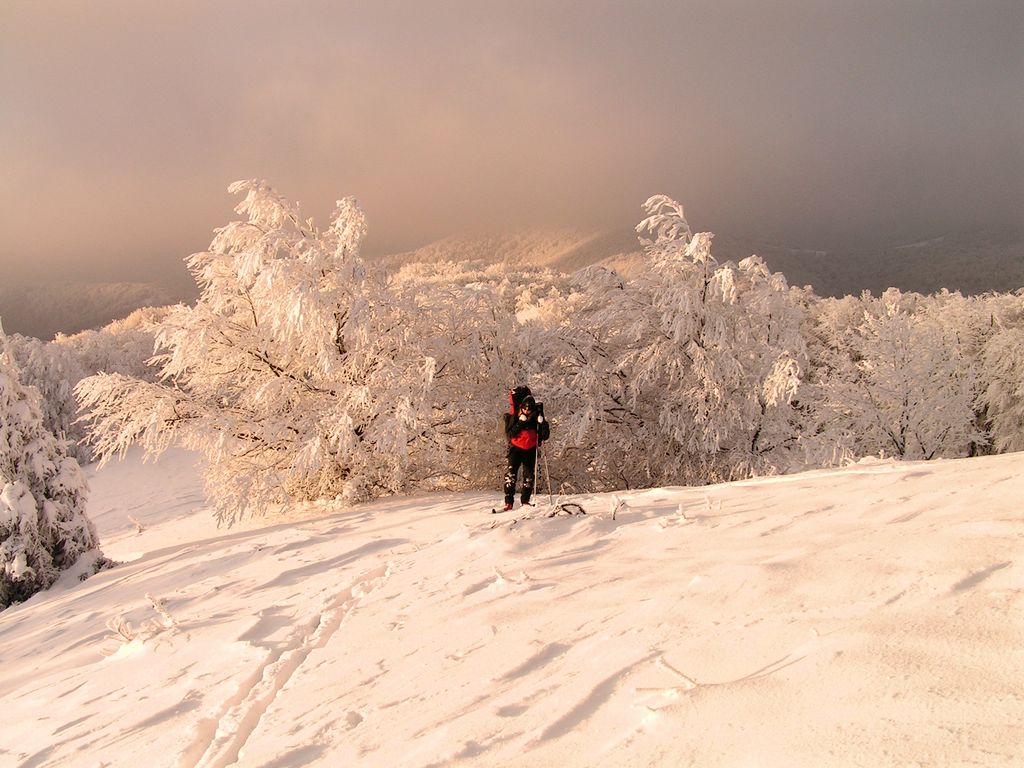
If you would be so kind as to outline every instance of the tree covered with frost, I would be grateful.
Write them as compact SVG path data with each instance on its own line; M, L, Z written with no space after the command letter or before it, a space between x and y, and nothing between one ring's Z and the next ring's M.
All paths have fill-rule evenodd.
M67 452L79 461L86 462L91 458L91 453L85 441L84 427L77 422L78 410L73 388L87 374L80 360L70 347L52 342L45 342L35 338L12 335L8 340L9 353L17 367L22 382L36 388L40 396L40 405L44 426L50 432L67 441Z
M793 406L806 366L806 349L800 330L804 310L802 293L789 287L781 273L772 273L757 255L737 263L719 263L712 254L712 233L691 234L680 204L660 195L646 202L649 217L638 226L638 232L648 232L644 247L650 265L645 274L654 327L645 335L650 340L631 355L639 387L662 391L658 422L697 468L698 476L720 479L770 471L788 463L785 454L793 436Z
M981 314L977 324L986 331L980 351L980 368L983 373L977 404L981 424L989 429L994 448L999 451L1024 451L1024 289L1015 294L989 297L983 308L989 310Z
M17 367L6 348L6 340L0 330L0 609L24 600L36 592L52 585L62 571L74 565L83 553L98 546L96 532L85 511L87 486L77 461L67 454L65 442L44 426L41 397L35 388L21 383Z
M534 346L545 350L531 379L539 391L547 393L555 434L548 451L554 467L552 474L557 486L576 491L639 487L656 484L660 478L671 475L678 464L675 449L661 434L657 415L658 401L653 398L646 399L637 390L628 357L640 341L637 337L634 316L647 310L633 284L611 271L594 265L575 273L563 295L539 304L534 311L534 322L542 322L548 332L535 334Z
M353 501L406 489L409 448L417 439L434 370L433 361L416 354L410 342L410 327L382 284L366 272L359 250L367 229L364 214L352 197L339 201L329 226L322 230L263 182L234 183L229 190L245 197L235 210L244 217L218 230L208 250L191 256L187 264L202 290L195 307L177 306L161 321L156 338L161 379L154 383L118 374L103 374L83 380L77 391L95 435L97 453L107 459L137 442L153 455L175 442L205 455L207 486L221 520L229 523L249 508L260 510L286 501L335 498Z
M821 366L816 370L812 387L818 416L818 437L850 456L881 455L909 459L927 459L973 455L982 451L988 439L978 423L976 404L981 387L977 335L972 333L962 296L950 294L927 297L890 288L876 299L867 293L858 300L825 301L819 309L816 331ZM958 324L948 322L952 315L958 318Z
M155 380L155 369L147 364L153 353L154 339L153 327L167 312L169 308L143 308L98 330L89 330L70 335L58 334L53 341L46 342L36 338L14 334L8 337L8 349L20 372L21 381L36 388L40 392L44 425L48 431L67 440L67 452L83 464L93 459L74 389L83 378L99 372L118 373L151 381Z
M406 265L393 276L389 285L394 302L401 310L420 357L433 361L434 371L424 406L418 439L410 446L409 471L419 487L477 487L487 479L499 484L505 447L499 426L509 382L529 380L535 372L542 344L534 344L530 334L529 308L537 295L557 290L554 272L526 266L513 271L500 264L440 262Z
M153 381L157 380L157 368L149 363L154 351L155 333L163 319L173 310L169 307L147 307L136 310L123 319L113 321L100 329L83 331L69 336L59 333L54 340L53 345L69 350L76 358L81 369L89 374L100 372L121 374Z
M678 203L662 195L646 202L647 217L637 228L643 237L645 266L640 278L628 282L602 269L582 273L593 284L581 286L580 316L565 326L567 389L579 396L566 420L576 441L594 446L592 472L606 478L608 485L710 481L787 468L791 462L796 414L793 405L806 365L806 349L800 331L804 310L804 294L789 287L780 273L773 273L755 256L738 263L719 263L712 254L712 234L693 234Z

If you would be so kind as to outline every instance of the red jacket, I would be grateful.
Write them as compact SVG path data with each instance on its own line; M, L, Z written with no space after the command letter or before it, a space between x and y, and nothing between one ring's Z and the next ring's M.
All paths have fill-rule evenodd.
M516 434L510 437L509 441L511 445L524 450L528 450L537 447L539 440L535 416L530 419L534 426L527 426L523 428Z
M548 430L546 422L538 422L538 411L533 411L527 419L523 420L519 419L521 407L514 403L510 393L510 405L509 412L505 417L505 432L511 445L522 450L529 450L535 448L542 438L546 439Z

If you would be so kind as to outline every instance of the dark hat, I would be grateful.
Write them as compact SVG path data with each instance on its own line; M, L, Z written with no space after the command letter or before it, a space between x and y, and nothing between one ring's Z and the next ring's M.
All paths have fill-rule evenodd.
M532 394L530 388L524 385L519 385L510 392L511 403L517 407L521 404L524 399Z

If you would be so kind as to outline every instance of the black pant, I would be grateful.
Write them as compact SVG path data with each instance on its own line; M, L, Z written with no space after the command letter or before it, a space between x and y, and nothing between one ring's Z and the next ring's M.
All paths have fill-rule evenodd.
M521 466L523 470L523 476L521 488L521 500L524 504L529 502L533 492L535 476L536 448L523 449L510 445L508 453L508 462L504 482L504 488L505 504L513 504L516 487L517 476Z

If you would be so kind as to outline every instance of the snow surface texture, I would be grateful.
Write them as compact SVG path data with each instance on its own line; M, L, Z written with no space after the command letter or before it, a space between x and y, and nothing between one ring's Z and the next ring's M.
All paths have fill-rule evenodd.
M847 468L701 488L671 488L575 498L590 515L545 517L545 508L492 517L497 494L444 494L384 500L347 510L295 508L287 521L255 521L217 531L202 498L193 456L173 449L157 464L142 464L136 453L93 474L89 513L100 529L106 555L125 564L79 583L68 574L56 587L0 614L0 766L51 766L625 766L1018 765L1024 762L1024 518L1024 454L926 463L863 462Z

